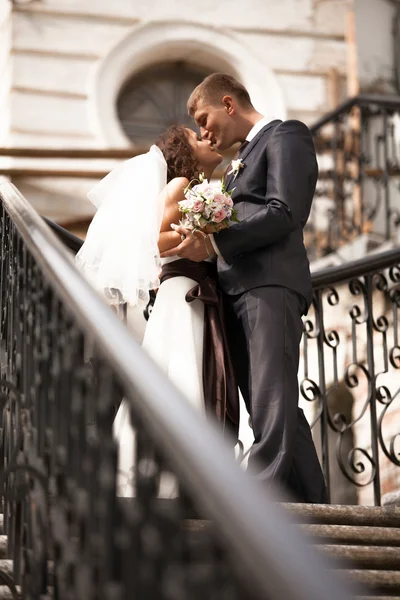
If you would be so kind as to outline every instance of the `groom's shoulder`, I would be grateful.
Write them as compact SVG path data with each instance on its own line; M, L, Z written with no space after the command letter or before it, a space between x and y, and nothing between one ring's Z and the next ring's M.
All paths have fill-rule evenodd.
M270 121L265 125L264 126L258 134L262 137L271 133L283 122L281 119L274 119Z
M270 122L258 133L258 141L256 141L259 155L261 152L261 154L273 144L287 143L291 144L293 140L307 140L307 143L312 140L312 135L306 124L301 121L293 119L287 120L276 119Z
M313 144L313 138L310 130L304 122L293 119L288 120L276 120L270 128L266 132L262 146L264 148L268 151L268 148L273 148L282 144L291 146L294 143L304 144L308 145Z
M277 120L274 122L273 131L275 133L296 132L311 135L311 131L304 122L294 119L287 120Z
M301 121L293 119L285 120L279 119L275 119L266 124L260 132L260 138L264 138L266 144L271 136L280 135L286 133L298 133L311 135L310 131L306 124Z

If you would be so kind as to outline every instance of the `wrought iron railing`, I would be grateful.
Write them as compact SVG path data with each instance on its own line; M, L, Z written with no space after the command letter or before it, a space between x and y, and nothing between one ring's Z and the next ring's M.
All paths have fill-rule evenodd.
M395 236L400 224L400 96L361 95L350 99L320 120L311 127L319 159L320 175L311 215L305 231L305 238L310 257L314 260L336 251L344 245L350 243L363 233L373 232L379 240L390 240Z
M332 500L338 502L337 489L344 486L353 493L353 503L380 504L382 492L400 489L400 248L398 248L337 267L327 269L313 274L314 299L312 307L304 322L302 363L300 371L302 397L314 404L314 427L321 430L315 437L321 448L323 466ZM358 494L354 496L354 484L358 489Z
M12 561L12 579L0 570L0 586L6 582L16 598L18 584L23 598L148 600L257 598L309 600L342 600L348 597L346 591L283 516L270 490L261 491L255 480L237 466L231 452L212 425L202 420L130 336L128 330L83 279L59 241L12 185L0 185L0 225L1 229L0 284L1 413L0 478L4 517L4 528ZM117 494L118 449L112 433L113 416L122 396L128 402L131 420L135 428L133 498L120 498ZM179 481L175 498L164 497L167 482ZM198 514L211 520L208 527L198 527Z

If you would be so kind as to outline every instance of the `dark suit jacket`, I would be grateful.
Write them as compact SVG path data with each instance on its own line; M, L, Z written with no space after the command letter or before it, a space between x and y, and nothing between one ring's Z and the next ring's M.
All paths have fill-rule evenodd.
M224 261L218 260L218 271L221 288L229 295L239 294L257 287L275 285L290 288L304 297L308 308L312 299L312 290L308 259L303 240L303 230L309 215L318 175L318 169L313 141L310 131L303 123L293 120L284 121L276 120L266 125L247 146L240 156L244 165L235 179L231 174L226 181L227 189L235 189L232 196L240 222L213 236Z

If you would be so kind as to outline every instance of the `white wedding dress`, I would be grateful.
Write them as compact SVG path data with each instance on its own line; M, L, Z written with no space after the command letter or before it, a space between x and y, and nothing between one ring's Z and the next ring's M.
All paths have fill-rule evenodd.
M88 198L98 210L90 226L84 243L76 257L78 267L98 292L106 295L109 303L111 290L118 290L119 294L132 309L128 308L127 323L132 331L144 329L140 303L148 300L149 290L157 286L160 266L158 243L166 197L163 193L168 180L168 166L161 150L154 144L147 153L136 156L120 164L89 191ZM187 292L196 285L195 281L185 277L174 277L161 284L151 315L144 332L143 347L199 413L199 419L205 419L202 373L203 353L204 305L199 299L187 304L185 297ZM129 406L123 399L113 424L114 435L119 449L117 488L118 496L135 497L135 432L130 423ZM176 479L172 476L168 486L165 481L160 481L160 497L171 497L176 494ZM176 257L168 260L181 260Z
M146 326L142 346L200 414L205 418L202 370L203 356L204 303L198 299L188 303L185 299L186 293L197 283L193 280L182 276L169 279L162 283L158 290L154 306ZM128 403L122 401L113 425L114 432L119 448L117 496L130 497L135 496L134 472L135 462L135 432L130 423ZM162 481L160 485L160 497L174 497L177 493L176 479L172 476L167 480ZM163 260L163 264L179 259L178 256Z

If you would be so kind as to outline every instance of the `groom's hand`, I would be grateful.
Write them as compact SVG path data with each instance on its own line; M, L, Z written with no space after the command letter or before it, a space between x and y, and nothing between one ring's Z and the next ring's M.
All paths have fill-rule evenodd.
M200 262L212 255L212 250L211 252L207 245L207 236L199 232L193 232L181 226L174 225L172 228L181 235L182 241L179 245L164 252L159 255L163 258L173 256L178 256L181 258L186 258L195 262Z

